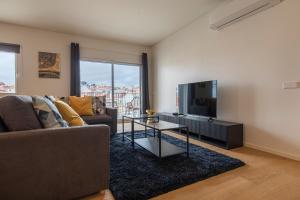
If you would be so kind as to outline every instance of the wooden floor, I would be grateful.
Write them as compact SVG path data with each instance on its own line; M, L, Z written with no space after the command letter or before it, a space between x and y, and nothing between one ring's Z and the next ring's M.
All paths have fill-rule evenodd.
M226 150L218 148L196 140L190 139L193 144L199 145L224 154L230 156L237 158L245 162L245 166L239 168L193 184L159 196L154 198L156 200L198 200L249 200L300 200L300 162L284 158L260 151L245 147L232 150ZM87 198L85 200L112 200L114 199L110 191L108 190ZM184 138L171 132L164 132L182 139ZM129 130L129 125L126 125L126 129ZM119 131L122 127L118 127Z

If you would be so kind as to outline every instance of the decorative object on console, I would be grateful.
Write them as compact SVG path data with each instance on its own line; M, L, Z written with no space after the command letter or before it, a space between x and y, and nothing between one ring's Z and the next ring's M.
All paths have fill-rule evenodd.
M57 53L39 52L38 55L39 67L38 65L39 71L39 77L42 78L60 78L60 69L61 55Z
M155 111L150 109L147 109L146 112L149 116L153 116L155 113Z
M146 112L148 116L149 117L151 117L147 119L147 123L156 123L157 122L157 118L152 116L156 115L155 114L155 111L150 109L147 109Z

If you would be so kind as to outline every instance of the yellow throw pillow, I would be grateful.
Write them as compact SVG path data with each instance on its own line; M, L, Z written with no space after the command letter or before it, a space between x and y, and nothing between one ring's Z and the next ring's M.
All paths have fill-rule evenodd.
M76 111L71 108L68 104L60 100L55 100L55 104L56 106L65 121L66 120L69 124L71 126L81 126L85 125L85 124L84 120L80 117Z
M92 98L91 96L79 97L74 96L70 96L69 99L69 105L81 116L89 116L94 115L92 107Z

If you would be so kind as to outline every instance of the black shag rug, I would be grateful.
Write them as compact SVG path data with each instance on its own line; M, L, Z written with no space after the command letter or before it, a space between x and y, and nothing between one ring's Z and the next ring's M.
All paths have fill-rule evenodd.
M151 153L135 144L135 149L133 149L129 140L122 141L122 134L117 134L111 138L110 153L110 189L116 200L142 200L151 198L176 189L211 177L245 165L242 161L224 155L202 147L190 144L190 156L188 159L185 153L160 159ZM169 142L185 148L185 142L175 138L165 135L161 136ZM144 131L139 131L135 133L135 138L144 137ZM149 131L149 135L153 132Z

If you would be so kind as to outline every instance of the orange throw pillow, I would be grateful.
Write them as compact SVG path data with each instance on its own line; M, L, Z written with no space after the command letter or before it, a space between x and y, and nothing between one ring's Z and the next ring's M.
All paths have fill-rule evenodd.
M69 124L71 126L81 126L85 125L85 123L83 119L66 103L60 100L55 100L55 104L56 106L65 121L66 120Z
M79 97L74 96L70 96L69 99L69 105L81 116L89 116L94 115L92 107L92 98L91 96Z

